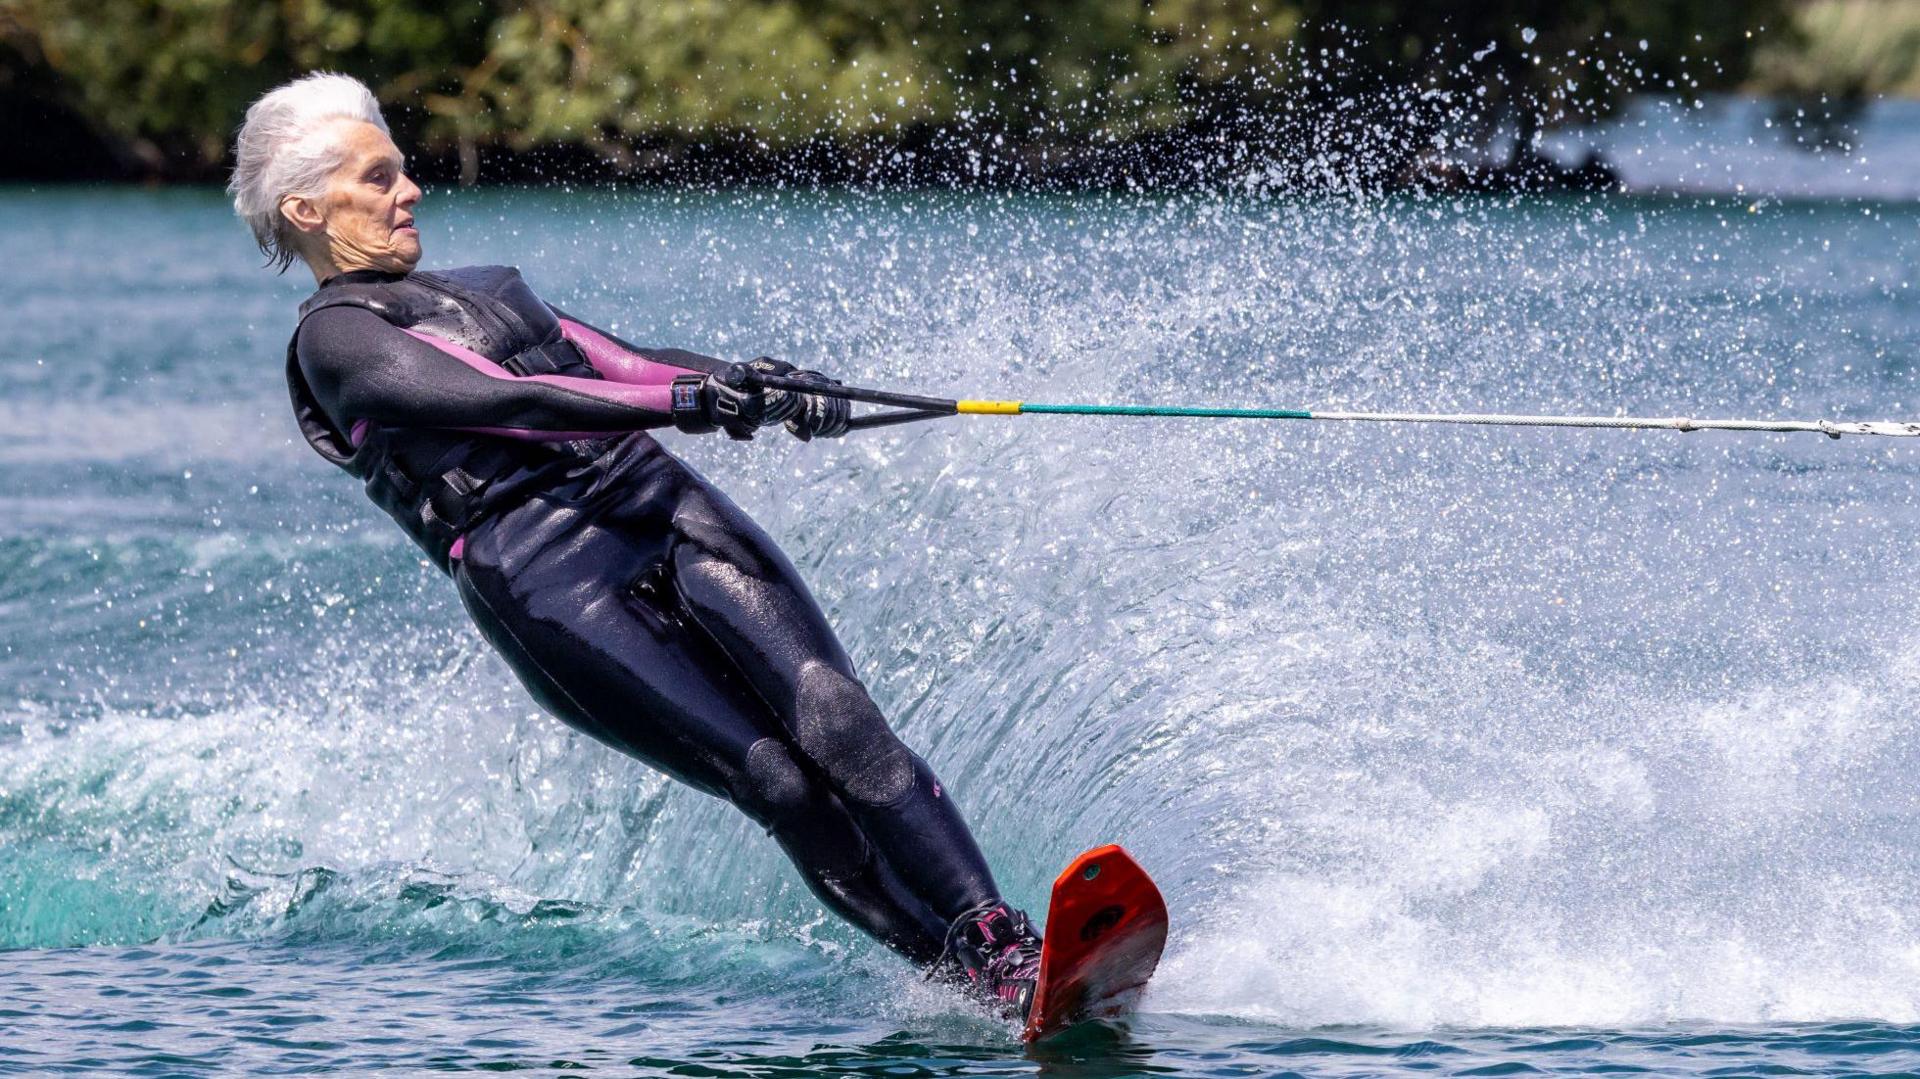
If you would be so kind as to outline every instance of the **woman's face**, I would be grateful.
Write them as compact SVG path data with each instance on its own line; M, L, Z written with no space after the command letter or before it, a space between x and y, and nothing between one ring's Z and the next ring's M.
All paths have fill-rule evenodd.
M403 157L388 135L370 123L342 120L335 133L343 152L343 163L330 178L326 193L318 200L291 197L282 204L282 212L308 236L323 236L330 260L339 271L369 269L397 273L410 272L422 258L421 240L414 225L413 208L421 198L421 189L405 174Z

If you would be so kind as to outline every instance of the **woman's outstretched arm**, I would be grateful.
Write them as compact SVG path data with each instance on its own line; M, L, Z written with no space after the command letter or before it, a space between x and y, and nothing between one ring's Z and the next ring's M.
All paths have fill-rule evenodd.
M635 385L666 385L689 374L722 375L724 384L739 385L724 379L728 369L739 366L716 358L673 348L642 348L548 304L559 323L564 337L576 345L602 378ZM748 437L749 428L783 421L802 442L817 437L837 437L847 432L851 405L845 400L773 389L764 391L730 391L742 400L717 411L742 418L750 413L758 418L742 426L711 414L702 417L707 424L716 424L738 437ZM762 356L749 365L766 373L830 383L825 377ZM712 427L695 425L682 429L707 430ZM724 396L728 390L713 391Z
M387 426L450 428L541 440L550 440L672 425L670 382L638 384L556 375L517 377L468 349L417 331L397 328L366 309L343 306L324 309L307 318L300 329L297 354L302 371L327 412L346 429L363 420Z

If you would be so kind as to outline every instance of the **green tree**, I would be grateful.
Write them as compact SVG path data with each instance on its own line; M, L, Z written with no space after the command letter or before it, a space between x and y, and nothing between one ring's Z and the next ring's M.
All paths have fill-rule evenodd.
M387 106L397 134L416 150L454 153L464 178L477 179L483 149L526 156L558 147L627 169L644 168L650 155L718 145L776 157L799 147L842 153L919 144L954 152L985 144L1071 157L1136 145L1137 155L1361 161L1388 180L1418 172L1426 159L1476 147L1483 153L1508 132L1517 158L1542 126L1604 114L1635 89L1688 94L1746 77L1760 26L1785 23L1788 0L1728 0L1711 6L1648 0L1053 0L568 0L280 0L0 0L0 69L33 76L0 80L0 88L57 84L66 104L167 173L215 174L247 104L265 89L309 69L345 70L367 80Z

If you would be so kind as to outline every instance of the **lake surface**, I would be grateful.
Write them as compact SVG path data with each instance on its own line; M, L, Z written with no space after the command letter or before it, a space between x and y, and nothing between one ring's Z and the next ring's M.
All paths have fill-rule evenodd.
M767 840L730 808L672 785L540 714L466 622L450 585L294 432L280 371L305 280L268 274L215 191L0 191L0 1072L166 1075L465 1070L703 1075L1886 1074L1920 1071L1920 448L1904 440L1055 417L955 419L815 444L662 436L766 524L811 581L884 709L955 788L1012 899L1039 911L1053 873L1083 847L1118 840L1159 878L1173 911L1173 943L1136 1024L1033 1051L821 913ZM547 191L432 192L420 210L431 265L515 263L549 300L635 340L743 357L769 353L869 384L978 398L1877 420L1920 414L1920 205L1735 193L1537 199L700 194Z

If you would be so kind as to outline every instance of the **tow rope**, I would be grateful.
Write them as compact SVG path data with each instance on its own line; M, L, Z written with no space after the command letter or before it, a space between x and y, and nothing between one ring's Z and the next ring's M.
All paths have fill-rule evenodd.
M946 399L760 374L755 381L767 387L886 406L897 410L856 417L849 423L852 429L867 429L954 415L1016 415L1039 414L1103 416L1445 424L1495 426L1669 430L1683 432L1714 430L1760 432L1819 433L1838 440L1842 435L1920 437L1920 422L1753 419L1702 419L1686 417L1661 417L1392 412L1141 405L1061 404L975 399Z

